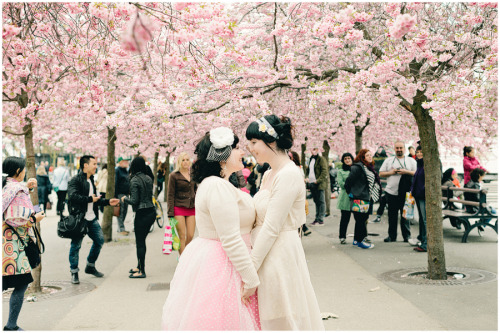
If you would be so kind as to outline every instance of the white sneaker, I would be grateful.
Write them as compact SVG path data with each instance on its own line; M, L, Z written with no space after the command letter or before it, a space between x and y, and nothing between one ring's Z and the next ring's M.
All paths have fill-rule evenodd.
M409 245L414 246L419 246L421 244L419 240L418 242L418 239L409 239L408 241Z

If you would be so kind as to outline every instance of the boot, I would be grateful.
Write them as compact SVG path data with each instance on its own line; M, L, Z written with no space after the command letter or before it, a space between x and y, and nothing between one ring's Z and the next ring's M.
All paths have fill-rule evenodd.
M80 283L78 275L78 273L71 273L72 277L71 282L73 284L78 284Z
M96 270L96 268L91 266L87 265L85 269L85 273L89 274L94 275L94 276L99 278L104 276L104 274Z

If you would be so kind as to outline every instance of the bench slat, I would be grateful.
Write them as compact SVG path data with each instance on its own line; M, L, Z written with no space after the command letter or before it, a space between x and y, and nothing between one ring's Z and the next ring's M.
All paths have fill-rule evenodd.
M479 207L480 205L480 203L478 202L469 201L465 200L455 199L450 198L449 201L453 202L460 203L467 205L473 206L475 207ZM448 198L444 197L442 197L442 199L445 203L446 202L448 201Z
M467 216L473 216L474 214L467 213L462 211L444 210L441 212L446 216L458 217Z

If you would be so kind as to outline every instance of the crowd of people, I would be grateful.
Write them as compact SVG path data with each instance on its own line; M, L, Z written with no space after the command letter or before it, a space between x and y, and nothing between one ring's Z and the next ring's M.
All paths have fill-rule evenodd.
M119 157L115 171L115 198L106 199L108 168L104 163L97 174L97 159L89 154L79 159L79 172L72 176L63 159L59 160L50 180L45 163L37 167L35 179L29 179L25 186L25 159L10 156L3 161L3 256L3 289L14 288L9 305L9 318L4 330L20 330L17 321L26 288L33 280L23 241L34 240L33 226L42 220L50 202L48 198L53 189L57 194L57 214L64 218L66 203L69 215L78 216L86 227L83 233L71 239L69 254L71 283L79 284L79 253L83 238L87 235L93 242L86 260L85 273L98 277L104 277L95 266L105 240L98 216L107 205L121 208L117 218L118 233L126 237L125 222L129 204L134 212L134 231L138 264L128 272L130 278L146 278L146 239L157 215L152 198L161 192L166 179L167 214L169 219L174 219L180 242L178 263L163 310L162 328L168 330L323 330L319 308L311 281L300 237L311 233L305 222L309 209L306 197L309 189L315 206L314 228L324 226L327 215L325 196L333 180L339 188L336 208L340 211L339 244L347 244L347 230L352 215L355 219L353 245L362 249L375 248L368 237L367 223L375 203L380 203L375 221L379 223L386 205L388 212L388 235L383 242L396 242L398 234L398 219L403 241L411 244L417 252L427 252L425 176L422 146L411 147L405 156L405 143L399 141L394 144L395 155L388 157L384 149L379 148L374 154L368 149L361 149L355 156L348 152L342 154L340 168L332 172L327 159L314 147L303 171L299 154L290 150L293 145L292 124L289 118L270 115L258 119L249 125L245 134L253 159L245 159L246 153L239 144L239 138L230 128L220 127L207 132L199 141L194 152L196 159L186 152L178 154L174 170L167 170L167 163L158 163L156 177L143 156L137 156L131 161L125 157ZM473 147L464 147L464 188L480 189L486 170L478 163ZM408 192L414 197L419 218L419 235L412 240L409 222L403 215L403 208ZM442 185L461 187L456 170L451 168L443 172ZM33 205L28 194L37 188L40 205ZM378 171L375 167L374 157L386 157ZM465 193L466 200L479 201L479 196Z

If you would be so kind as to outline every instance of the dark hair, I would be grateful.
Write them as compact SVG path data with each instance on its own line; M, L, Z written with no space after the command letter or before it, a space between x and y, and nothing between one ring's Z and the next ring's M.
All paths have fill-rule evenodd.
M294 151L290 151L289 154L291 155L291 159L296 165L300 167L300 157L298 153Z
M88 164L90 161L90 159L95 159L95 157L91 155L85 155L81 157L80 160L79 165L80 163L80 168L83 172L84 166L84 164Z
M352 161L353 164L354 162L354 158L351 153L347 152L343 154L341 158L342 165L342 169L345 171L349 171L350 169L350 165L345 164L344 159L346 157L350 157Z
M262 140L270 149L269 143L276 142L278 149L282 151L290 149L293 145L293 127L290 118L283 116L279 118L275 115L268 115L264 117L274 129L278 137L277 139L272 136L266 132L261 132L259 129L259 125L257 121L253 121L248 127L246 131L246 136L247 140L255 139Z
M102 170L107 169L107 163L104 163L102 167Z
M371 163L370 163L366 161L365 157L366 153L370 150L366 149L361 149L358 153L354 161L355 163L360 162L367 166L373 166L374 164L374 162L373 159Z
M454 169L453 168L449 168L443 173L442 180L442 184L450 180L452 180L452 174Z
M414 150L416 151L420 151L418 150L422 151L422 148L419 144L416 149Z
M482 169L480 168L476 168L471 171L470 176L471 180L475 182L478 182L480 177L485 175L486 172Z
M463 149L463 155L464 157L474 149L472 146L465 146Z
M151 170L146 164L146 162L143 156L136 156L132 161L130 165L129 172L129 178L132 179L138 172L142 172L144 174L148 176L153 180L154 180L154 175L153 175Z
M206 160L211 146L210 135L208 131L201 139L197 144L194 152L197 156L196 160L193 164L191 168L192 179L197 183L201 183L204 179L210 176L216 176L221 177L221 170L220 162L214 161L210 162ZM234 141L231 147L235 149L239 142L239 138L234 134Z
M270 170L270 166L266 161L263 165L257 164L257 172L261 173L261 174L265 173L269 168Z
M19 157L11 156L5 159L2 164L2 173L7 174L6 178L5 175L2 180L2 188L5 187L7 181L7 177L17 177L25 168L26 163L25 159Z

